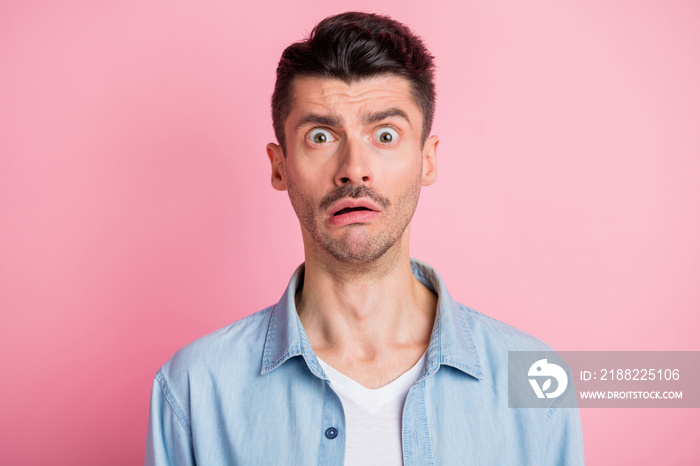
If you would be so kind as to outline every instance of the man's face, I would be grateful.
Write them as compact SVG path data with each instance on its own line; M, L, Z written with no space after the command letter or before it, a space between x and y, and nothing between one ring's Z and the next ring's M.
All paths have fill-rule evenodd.
M421 146L422 114L412 95L409 80L393 75L381 75L349 84L340 80L311 77L296 78L293 88L292 110L285 123L287 155L283 157L281 148L275 144L268 145L268 152L272 165L272 184L277 189L288 190L290 200L301 224L307 254L328 254L341 262L357 264L373 262L397 245L408 247L408 226L415 210L422 185L432 184L436 177L435 157L438 140L434 135Z

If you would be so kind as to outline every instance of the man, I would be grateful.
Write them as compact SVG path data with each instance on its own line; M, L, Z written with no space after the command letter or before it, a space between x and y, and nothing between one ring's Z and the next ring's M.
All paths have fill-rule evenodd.
M273 122L278 143L267 145L274 188L287 191L301 226L305 257L278 303L199 340L178 351L157 373L152 397L146 464L361 465L457 465L566 465L583 463L580 424L577 409L508 409L508 350L548 350L546 344L453 301L435 270L409 256L409 226L422 187L436 181L438 137L429 135L434 111L433 59L422 43L407 27L386 17L361 13L347 13L322 20L305 41L288 46L280 60L273 100Z

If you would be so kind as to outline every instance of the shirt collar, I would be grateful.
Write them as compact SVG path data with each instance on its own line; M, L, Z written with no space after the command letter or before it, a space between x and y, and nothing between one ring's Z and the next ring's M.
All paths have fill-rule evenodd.
M433 328L427 353L426 369L420 379L433 375L441 365L448 365L478 379L483 378L479 355L472 333L460 305L451 298L443 282L435 270L426 264L411 258L411 268L415 277L438 296L436 319ZM313 374L322 379L326 377L311 346L308 336L297 314L295 303L296 290L303 280L305 264L301 264L294 273L282 297L271 313L264 347L261 374L267 374L292 357L301 356Z

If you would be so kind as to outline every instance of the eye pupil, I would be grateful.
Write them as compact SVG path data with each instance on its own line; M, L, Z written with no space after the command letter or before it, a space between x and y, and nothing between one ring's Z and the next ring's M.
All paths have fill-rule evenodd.
M321 133L317 133L314 137L315 142L321 143L326 142L327 139L325 134Z
M380 136L380 140L383 142L390 142L393 140L393 136L388 132L383 132Z

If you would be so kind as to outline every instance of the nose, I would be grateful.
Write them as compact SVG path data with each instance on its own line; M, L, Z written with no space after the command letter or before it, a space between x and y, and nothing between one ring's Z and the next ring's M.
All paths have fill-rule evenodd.
M339 164L338 169L335 175L335 183L338 186L351 185L361 185L370 186L373 181L373 176L370 164L371 151L360 142L349 138L344 143L339 154Z

